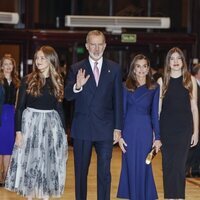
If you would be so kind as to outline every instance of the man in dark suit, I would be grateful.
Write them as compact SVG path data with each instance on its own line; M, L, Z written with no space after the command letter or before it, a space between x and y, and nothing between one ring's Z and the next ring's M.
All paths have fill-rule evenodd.
M113 143L117 143L121 137L122 121L122 79L120 66L116 63L110 60L103 58L103 54L106 47L105 37L103 33L97 30L93 30L88 33L86 39L86 48L89 54L89 57L71 66L67 79L65 90L65 98L68 100L75 100L75 108L71 131L71 136L73 139L74 154L75 174L75 184L76 200L87 200L87 178L90 161L91 160L92 148L94 145L97 156L97 200L110 200L111 175L110 170L110 165L112 154Z
M200 177L200 139L198 143L195 147L192 147L189 152L188 157L186 164L186 176L189 177L196 177L196 176ZM200 64L196 64L196 65L192 67L191 72L192 74L195 78L197 82L198 89L197 91L198 95L197 96L198 99L197 103L199 112L199 117L200 115Z

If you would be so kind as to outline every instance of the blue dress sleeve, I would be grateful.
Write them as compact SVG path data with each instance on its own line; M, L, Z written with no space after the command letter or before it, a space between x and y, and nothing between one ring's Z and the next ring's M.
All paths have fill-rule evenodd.
M4 100L4 90L3 85L0 85L0 127L1 125L1 118L2 108Z
M123 86L123 126L124 124L127 111L127 96L128 92L125 86ZM122 137L123 135L123 130L122 132Z
M158 85L157 88L155 90L152 104L151 113L151 117L152 121L153 129L155 136L155 140L160 140L160 133L159 118L159 96L160 88Z

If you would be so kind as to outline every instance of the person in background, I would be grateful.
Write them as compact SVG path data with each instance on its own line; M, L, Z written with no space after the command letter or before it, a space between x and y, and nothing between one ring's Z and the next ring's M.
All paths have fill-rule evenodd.
M122 137L119 141L119 145L123 153L122 158L122 166L118 191L117 196L119 198L123 198L133 200L154 200L158 198L153 176L151 164L147 165L145 162L146 157L153 147L155 147L157 153L161 146L160 138L159 121L158 109L159 107L159 86L152 78L150 70L150 62L148 58L141 54L137 54L134 58L131 63L127 80L125 82L123 99L124 109L124 127L122 133Z
M68 146L64 128L65 126L62 104L64 93L64 86L62 77L58 70L59 66L58 56L55 50L49 46L43 46L34 54L33 70L30 74L23 78L19 91L19 96L16 111L16 137L15 144L5 183L5 188L9 190L14 191L30 200L34 198L40 198L47 200L51 197L58 198L64 193L65 184L67 150Z
M5 92L2 84L0 84L0 127L1 125L1 120L2 108L4 100L4 96ZM1 168L0 167L0 169L1 169Z
M75 167L75 186L76 200L87 200L87 178L92 152L92 148L94 145L97 155L97 200L110 200L110 194L111 180L110 165L112 156L113 142L116 144L121 136L122 122L122 79L120 66L116 63L103 57L103 54L106 47L106 43L104 34L96 29L88 33L86 39L86 48L88 51L89 57L71 66L66 82L65 91L65 98L68 100L75 100L75 108L71 131L71 136L73 139L74 161Z
M5 94L4 89L2 84L0 84L0 128L1 126L1 120L2 108L4 100L4 92ZM1 165L0 168L1 178L0 183L0 187L3 187L4 186L3 175L3 164L2 166L3 161L3 159L2 161L3 156L1 156L1 162L0 160Z
M20 85L20 81L18 77L17 68L15 59L9 54L5 54L1 60L0 69L0 83L2 84L4 93L4 100L2 108L1 120L0 133L0 161L1 175L0 179L1 183L1 186L4 186L4 184L8 168L9 163L13 148L15 139L15 128L14 124L15 106L17 95L17 91Z
M164 77L157 80L161 87L160 100L160 131L162 146L162 162L163 172L164 194L164 199L185 199L185 172L186 162L188 154L189 148L195 146L198 141L198 136L199 132L198 127L199 122L198 121L197 94L197 86L195 78L188 72L187 66L186 62L185 57L181 49L174 47L168 51L165 61L164 72Z
M189 177L200 177L200 140L197 145L195 147L191 148L190 148L186 164L186 176ZM197 99L198 111L200 111L200 64L197 64L193 66L191 70L191 74L195 77L197 84Z
M154 80L155 81L157 81L161 76L162 78L162 75L159 71L159 69L160 68L153 66L149 69L151 69L151 73Z

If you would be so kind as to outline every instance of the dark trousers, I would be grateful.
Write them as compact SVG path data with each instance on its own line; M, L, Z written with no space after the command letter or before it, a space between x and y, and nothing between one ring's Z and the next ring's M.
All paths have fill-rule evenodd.
M113 142L114 141L95 141L97 142L75 139L73 139L74 156L75 174L75 186L76 200L86 200L87 198L87 179L88 171L91 159L92 152L92 148L94 145L97 156L97 199L100 200L110 200L111 175L110 170L110 165L112 156Z

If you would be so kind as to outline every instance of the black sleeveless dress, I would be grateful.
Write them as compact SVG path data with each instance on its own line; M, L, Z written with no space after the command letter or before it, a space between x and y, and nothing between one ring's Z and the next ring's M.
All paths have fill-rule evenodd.
M185 198L185 167L193 130L193 121L191 109L189 91L185 89L182 83L183 78L182 76L177 78L170 78L169 86L167 91L163 99L163 101L160 119L160 130L162 146L162 158L163 174L164 194L164 198L174 198L176 199L181 198L181 199Z

